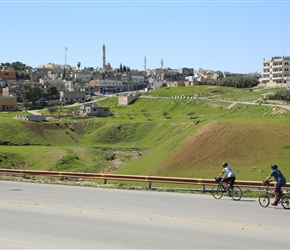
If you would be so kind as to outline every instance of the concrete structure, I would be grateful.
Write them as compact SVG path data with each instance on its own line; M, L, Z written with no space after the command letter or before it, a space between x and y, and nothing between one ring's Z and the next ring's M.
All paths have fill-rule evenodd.
M52 63L48 63L50 64L40 65L38 66L39 70L40 68L44 68L57 71L62 71L63 68L62 65Z
M107 65L106 58L106 48L104 44L102 50L103 48L103 70L112 70L112 68L109 62Z
M90 72L78 71L74 73L74 78L77 79L77 78L80 79L91 80L92 76L92 73Z
M181 81L185 80L185 76L182 74L178 72L165 72L167 73L163 73L161 76L161 81L167 81L165 82L176 81Z
M14 97L8 96L4 96L0 97L0 111L16 111L18 109L17 106L17 98L13 96Z
M86 94L85 92L75 91L60 91L60 100L61 102L66 104L71 103L79 102L80 103L86 102Z
M0 73L0 79L5 80L16 80L16 71L14 70L1 70Z
M287 77L286 84L286 89L289 90L290 90L290 77Z
M119 96L118 97L118 105L124 106L128 105L133 102L137 99L137 96L133 95L126 96L122 95L121 95Z
M37 68L33 70L32 69L30 76L31 81L34 82L39 82L40 79L43 79L48 77L48 72L51 70L48 68Z
M290 75L290 57L286 57L282 56L283 57L272 57L271 60L263 60L263 71L262 76L259 80L261 85L272 86L281 86L286 85L286 80Z
M35 115L21 116L17 115L16 117L15 115L15 118L27 121L31 121L38 122L46 121L46 117L42 115Z
M104 94L108 92L109 93L116 93L123 92L124 87L123 85L123 81L117 80L99 80L98 84L96 85L99 85L99 92L100 94Z
M80 111L80 115L83 114L91 116L102 117L106 117L110 115L110 108L108 107L100 107L95 105L95 104L88 103L86 104L82 104L79 111Z

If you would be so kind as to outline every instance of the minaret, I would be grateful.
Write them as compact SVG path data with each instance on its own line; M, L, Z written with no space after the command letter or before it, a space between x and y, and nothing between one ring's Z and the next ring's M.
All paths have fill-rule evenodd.
M146 54L144 57L144 70L146 73L147 68L146 70Z
M65 69L67 65L67 47L65 47Z
M106 49L104 43L103 45L103 68L105 71L106 67Z

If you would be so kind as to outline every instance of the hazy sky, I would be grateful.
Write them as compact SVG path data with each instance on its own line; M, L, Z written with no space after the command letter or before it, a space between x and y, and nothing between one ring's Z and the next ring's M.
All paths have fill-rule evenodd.
M81 67L102 67L102 45L106 44L106 59L113 68L119 68L121 63L133 69L144 70L144 56L148 59L146 65L147 69L161 68L161 58L163 62L163 67L169 67L174 69L184 67L228 71L235 73L261 72L263 59L270 59L274 56L290 56L290 1L198 1L191 0L169 1L139 0L92 1L52 1L0 0L1 25L0 48L0 63L19 61L33 67L43 64L52 63L65 64L65 47L67 47L67 63L74 67L81 61Z

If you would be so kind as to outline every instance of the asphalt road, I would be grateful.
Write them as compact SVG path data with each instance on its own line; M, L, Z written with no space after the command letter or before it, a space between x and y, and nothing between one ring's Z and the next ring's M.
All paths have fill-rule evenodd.
M289 223L290 211L279 207L261 208L256 199L244 198L240 201L234 201L228 197L224 197L220 200L216 200L210 195L188 194L148 191L123 190L26 183L4 181L0 181L0 249L7 249L289 249L290 228Z

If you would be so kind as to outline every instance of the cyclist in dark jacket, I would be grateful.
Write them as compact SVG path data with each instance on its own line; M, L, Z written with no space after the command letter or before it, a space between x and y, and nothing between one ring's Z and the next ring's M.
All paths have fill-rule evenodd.
M272 172L270 174L265 180L264 182L266 182L272 177L274 177L276 181L275 190L275 195L274 202L272 204L273 206L277 206L278 201L279 197L279 194L281 191L282 186L285 186L286 184L286 180L281 171L279 170L277 165L273 164L274 165L271 165Z

